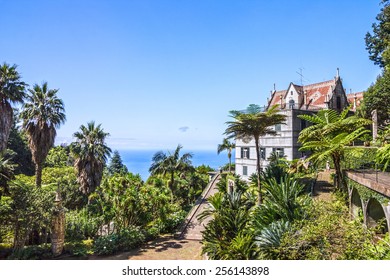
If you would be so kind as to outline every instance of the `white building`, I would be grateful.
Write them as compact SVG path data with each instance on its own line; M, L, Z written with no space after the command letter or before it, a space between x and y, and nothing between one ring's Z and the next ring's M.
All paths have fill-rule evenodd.
M298 142L298 137L301 130L308 126L307 121L298 118L298 115L314 113L321 109L330 108L340 111L353 102L354 105L353 110L360 104L362 97L361 93L347 95L343 87L341 78L337 75L334 79L318 83L302 86L291 83L286 90L273 91L267 105L267 108L275 104L279 105L280 113L287 115L286 124L277 125L273 128L277 132L276 136L267 135L260 138L260 160L262 169L268 165L268 159L273 151L289 160L297 159L305 156L304 152L299 151L300 145ZM255 142L253 139L247 143L237 139L236 142L236 156L235 160L236 168L236 174L241 175L243 179L248 179L250 175L256 172L256 153Z

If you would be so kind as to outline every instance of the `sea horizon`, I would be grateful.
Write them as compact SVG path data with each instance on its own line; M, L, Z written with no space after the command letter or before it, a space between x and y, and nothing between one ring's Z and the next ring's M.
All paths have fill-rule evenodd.
M166 152L172 150L156 149L116 149L119 153L121 157L123 163L128 169L128 171L134 174L140 174L141 178L146 181L150 175L149 170L152 162L152 158L155 153L161 151ZM191 160L194 167L196 167L204 164L209 166L212 168L217 170L224 165L228 163L227 152L222 152L219 156L216 150L199 150L196 149L192 150L182 150L181 154L190 152L193 156ZM234 150L232 156L232 163L234 160Z

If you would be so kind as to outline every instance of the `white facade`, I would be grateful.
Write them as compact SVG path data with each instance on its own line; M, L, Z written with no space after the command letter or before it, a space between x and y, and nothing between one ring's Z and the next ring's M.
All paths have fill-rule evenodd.
M339 111L348 106L348 101L340 77L336 76L334 80L303 86L298 86L291 83L287 90L277 91L273 91L267 107L274 105L278 105L280 109L280 113L286 115L286 123L273 127L277 134L276 136L267 135L259 138L259 141L261 154L260 159L260 164L261 168L265 168L269 163L268 159L273 151L281 154L288 160L298 159L305 156L305 152L298 151L301 145L298 142L298 137L300 132L310 124L303 120L297 116L304 114L311 114L316 112L321 109L332 108ZM255 142L253 139L247 143L236 138L236 152L235 154L236 174L241 176L243 180L248 180L251 175L256 172L256 153Z

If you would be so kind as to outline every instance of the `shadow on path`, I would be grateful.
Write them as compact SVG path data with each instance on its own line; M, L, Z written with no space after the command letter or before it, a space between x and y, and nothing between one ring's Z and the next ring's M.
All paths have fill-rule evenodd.
M329 201L331 200L331 196L334 189L330 175L332 173L328 171L322 171L318 173L318 175L317 180L314 187L313 194L313 198L319 199L322 200Z
M88 259L95 260L127 260L125 259L134 260L202 260L201 251L201 244L199 241L187 240L180 240L174 239L170 236L165 236L149 242L143 245L139 248L126 252L121 253L109 256L92 256Z

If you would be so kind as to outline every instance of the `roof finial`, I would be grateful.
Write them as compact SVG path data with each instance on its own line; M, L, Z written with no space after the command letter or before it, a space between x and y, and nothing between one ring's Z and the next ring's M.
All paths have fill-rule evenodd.
M274 90L275 92L276 90L276 84L275 83L273 84Z
M338 79L339 75L339 68L337 68L337 74L336 76Z

